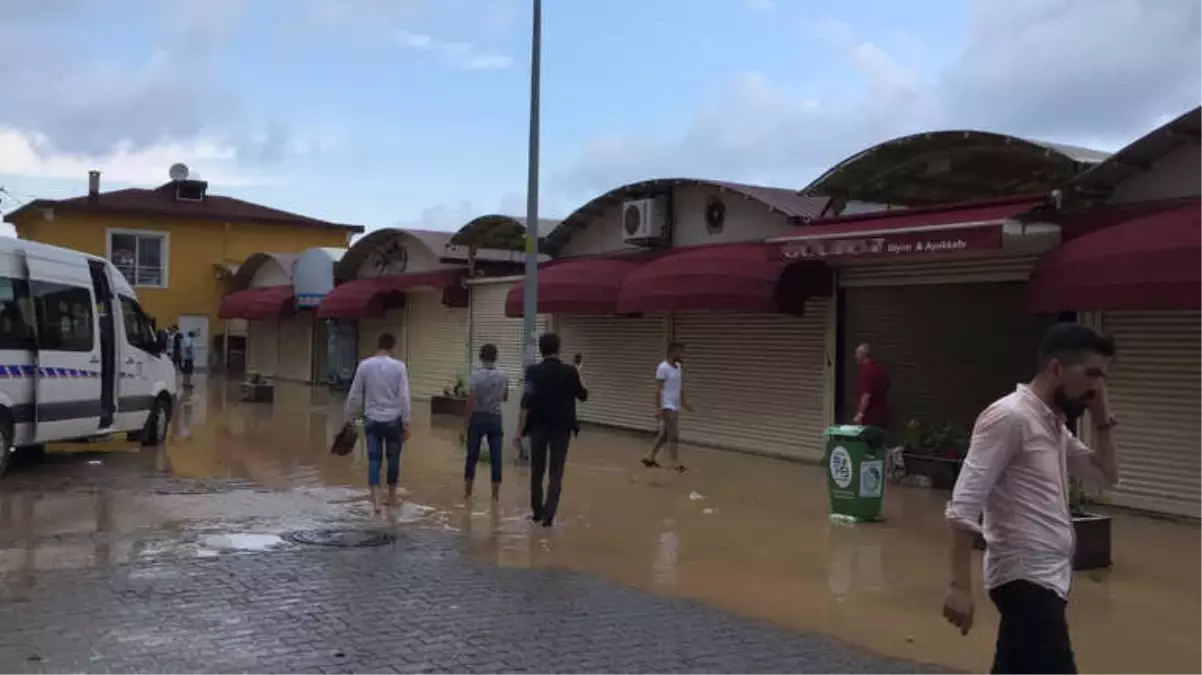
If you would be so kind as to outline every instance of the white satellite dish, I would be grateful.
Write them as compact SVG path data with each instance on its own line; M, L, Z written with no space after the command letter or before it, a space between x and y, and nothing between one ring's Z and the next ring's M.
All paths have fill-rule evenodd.
M184 163L174 163L169 170L169 177L174 181L179 181L186 180L189 176L189 169Z

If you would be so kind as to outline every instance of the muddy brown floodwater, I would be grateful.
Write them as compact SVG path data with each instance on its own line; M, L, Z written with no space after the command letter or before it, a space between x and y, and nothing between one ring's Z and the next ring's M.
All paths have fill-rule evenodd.
M497 566L558 566L667 595L685 596L786 626L825 633L888 655L978 672L990 663L997 615L978 591L978 627L964 639L942 621L939 610L946 577L946 539L941 516L945 492L889 486L883 524L848 527L829 523L823 473L819 467L712 450L684 447L692 471L684 476L645 469L638 463L646 438L587 428L572 446L560 517L553 531L532 527L527 520L527 473L507 461L501 504L493 510L485 496L466 509L462 503L462 453L457 444L458 431L445 421L432 422L419 402L413 436L405 448L402 479L407 501L381 519L399 526L458 531L473 542L474 555ZM15 470L0 490L0 575L17 580L39 569L109 564L156 555L214 555L223 551L261 551L287 545L280 535L292 530L374 520L363 494L365 458L329 456L327 446L341 421L341 400L322 389L280 383L274 404L240 404L233 385L216 378L201 384L175 415L172 438L162 448L141 450L122 442L87 448L55 447L44 462ZM1083 672L1200 672L1200 539L1198 526L1115 513L1112 570L1077 574L1069 612L1078 663ZM488 495L482 470L477 494Z

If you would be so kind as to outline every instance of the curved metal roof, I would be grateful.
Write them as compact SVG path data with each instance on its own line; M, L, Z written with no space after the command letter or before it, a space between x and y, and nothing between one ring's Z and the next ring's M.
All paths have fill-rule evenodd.
M426 249L437 259L447 258L451 250L450 241L452 233L435 231L394 228L381 228L368 233L355 242L334 265L335 278L348 279L355 278L357 272L370 253L386 241L398 235L408 240L413 240Z
M808 185L801 193L809 195L822 195L837 199L903 206L921 206L1046 192L1069 183L1074 177L1108 157L1107 153L1078 147L1031 140L1003 134L971 130L948 130L904 136L875 145L840 162Z
M1196 107L1134 141L1094 167L1074 178L1072 186L1087 195L1106 197L1123 180L1147 170L1157 161L1183 146L1199 144L1202 139L1202 107Z
M487 249L502 251L525 251L526 218L499 214L488 214L474 218L457 231L450 240L452 244L477 249L478 252ZM543 236L555 230L560 224L560 220L538 218L538 229Z
M251 255L238 267L231 280L232 288L239 289L248 288L253 280L255 275L264 264L272 262L278 263L290 279L292 275L292 267L298 257L297 255L268 252L259 252Z
M825 197L807 196L790 189L695 178L661 178L642 181L623 185L596 197L575 210L545 237L545 247L553 252L559 249L570 237L573 231L581 228L588 222L621 201L657 195L677 186L702 186L735 193L762 204L768 211L779 213L789 218L807 220L821 216L830 200Z

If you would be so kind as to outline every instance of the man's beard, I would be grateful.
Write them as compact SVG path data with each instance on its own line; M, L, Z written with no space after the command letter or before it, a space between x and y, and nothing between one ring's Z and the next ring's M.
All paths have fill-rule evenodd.
M1095 394L1091 391L1078 398L1072 398L1068 397L1063 386L1058 388L1054 391L1053 398L1055 406L1062 411L1067 418L1074 420L1082 416L1086 410L1089 402Z

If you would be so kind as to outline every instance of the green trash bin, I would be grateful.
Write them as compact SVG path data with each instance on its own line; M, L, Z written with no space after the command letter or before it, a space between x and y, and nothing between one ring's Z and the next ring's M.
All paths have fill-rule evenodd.
M824 462L827 472L832 518L854 522L869 522L882 520L881 509L885 479L885 454L884 431L876 427L853 425L837 425L828 428L824 433L825 447Z

